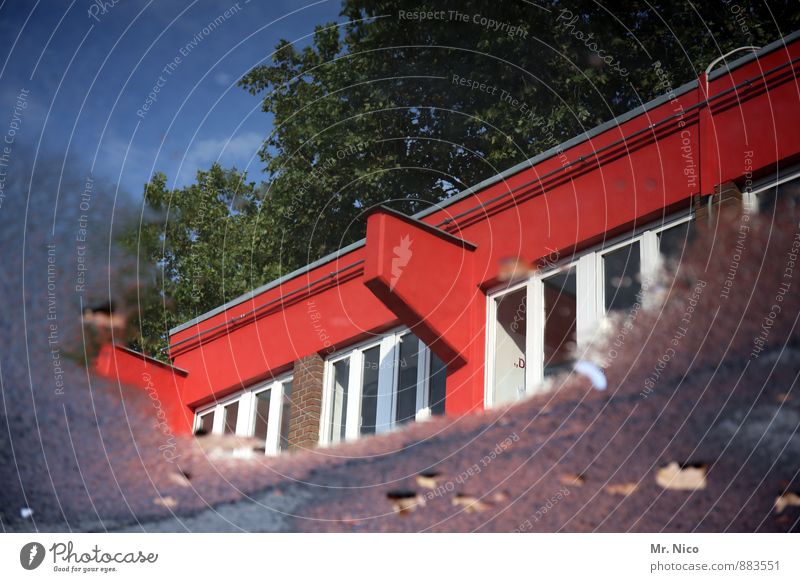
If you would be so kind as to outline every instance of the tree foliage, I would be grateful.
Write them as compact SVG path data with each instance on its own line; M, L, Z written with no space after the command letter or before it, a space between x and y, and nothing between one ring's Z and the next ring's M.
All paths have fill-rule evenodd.
M796 29L800 18L794 1L759 4L620 1L606 6L595 2L441 1L422 7L417 0L343 0L343 24L318 24L311 43L301 47L281 40L267 64L254 67L239 84L262 99L262 109L273 116L274 129L266 138L260 153L269 182L258 188L234 171L225 172L218 167L199 173L196 185L169 192L163 175L156 175L146 189L147 205L166 214L166 221L147 224L141 233L147 258L159 265L157 287L169 310L154 319L151 307L142 317L147 345L163 343L165 324L184 321L266 281L364 236L364 211L380 203L411 213L426 207L696 77L711 60L740 45L764 45ZM420 11L436 11L439 17L420 19Z
M137 318L138 328L134 344L147 352L156 353L166 345L168 330L240 295L277 275L279 267L273 259L275 242L261 222L262 191L243 174L234 170L224 170L216 163L207 171L198 171L195 183L179 189L168 189L166 175L156 174L145 188L145 200L151 216L138 227L126 233L126 246L137 250L145 268L140 277L144 284L138 298Z

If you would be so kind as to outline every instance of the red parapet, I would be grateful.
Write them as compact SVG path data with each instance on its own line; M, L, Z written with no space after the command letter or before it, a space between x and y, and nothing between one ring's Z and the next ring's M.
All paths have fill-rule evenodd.
M97 375L120 384L137 387L147 391L150 398L158 404L156 408L159 421L166 422L172 432L177 435L192 434L193 413L182 396L184 382L187 375L186 371L127 348L108 343L102 346L93 366L94 371Z

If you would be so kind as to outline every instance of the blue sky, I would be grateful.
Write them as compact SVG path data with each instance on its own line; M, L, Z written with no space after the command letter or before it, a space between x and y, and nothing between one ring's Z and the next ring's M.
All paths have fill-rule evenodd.
M263 178L257 151L271 127L271 118L260 110L260 100L235 85L238 79L254 66L265 61L280 38L307 44L316 24L339 20L340 0L185 0L43 0L0 0L0 123L11 120L19 91L28 91L15 142L35 151L37 159L66 159L71 171L81 175L92 174L120 184L122 191L140 198L143 185L154 171L166 172L170 184L179 186L192 181L197 170L209 167L213 161L246 170L254 181Z

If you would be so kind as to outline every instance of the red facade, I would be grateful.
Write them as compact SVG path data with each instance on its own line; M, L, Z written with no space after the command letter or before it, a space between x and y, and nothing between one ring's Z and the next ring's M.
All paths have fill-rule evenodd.
M380 207L369 214L365 240L172 331L169 351L174 365L185 372L157 376L171 409L170 420L176 431L190 431L195 408L291 370L297 361L316 353L324 357L376 334L405 325L447 364L446 411L456 415L484 408L487 311L487 292L509 277L509 265L531 270L551 256L564 257L680 211L698 207L721 184L761 178L800 161L800 89L797 76L800 39L795 35L721 68L650 103L442 203L440 207L411 218Z

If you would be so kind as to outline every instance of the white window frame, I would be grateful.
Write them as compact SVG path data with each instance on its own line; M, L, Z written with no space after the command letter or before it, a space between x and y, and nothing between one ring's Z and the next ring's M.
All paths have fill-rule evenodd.
M494 383L495 369L495 356L494 349L497 333L496 306L499 297L527 288L526 314L525 395L529 396L547 390L544 374L544 335L545 329L543 280L555 274L575 267L577 294L576 325L577 353L581 352L593 339L596 331L606 318L605 299L604 256L625 246L639 242L640 264L643 285L652 283L663 265L659 247L659 233L694 219L694 213L687 212L638 230L631 234L614 238L537 273L525 280L514 282L487 294L487 327L485 353L484 406L489 409L495 405Z
M333 411L334 373L334 364L349 359L349 372L347 394L347 406L344 412L345 420L345 441L352 441L361 437L361 413L364 351L380 346L378 387L375 434L382 434L396 429L399 425L396 420L398 389L400 345L402 337L412 334L406 327L386 333L378 339L374 338L354 345L330 357L325 361L324 372L322 406L319 435L319 443L323 446L331 446L341 441L332 441L331 424ZM418 352L416 405L417 417L427 409L429 398L430 348L418 337L420 348Z
M216 406L211 406L213 407L203 409L203 412L195 412L195 416L193 425L192 429L192 433L195 434L199 430L202 423L202 417L214 412L214 420L212 424L212 428L211 432L213 435L214 430L217 420L217 413Z
M526 326L530 324L528 314L532 309L536 309L536 300L532 295L530 280L516 283L489 295L487 299L487 329L485 369L486 369L484 400L486 407L495 406L494 387L495 363L494 350L497 338L497 300L504 296L518 291L527 288L526 311ZM528 357L529 353L535 353L533 347L529 345L532 340L526 327L526 355L525 379L526 393L528 389L528 377L531 364Z
M193 433L199 429L202 417L211 412L215 414L211 434L222 435L224 430L224 408L237 400L239 404L236 422L235 436L246 438L254 437L255 431L255 423L257 411L257 394L271 390L267 432L265 446L265 454L271 456L279 455L281 451L280 445L283 404L285 393L285 385L293 381L292 375L286 375L260 383L210 404L195 410L195 417L193 427Z
M748 192L755 195L788 182L800 179L800 165L796 165L789 168L777 175L770 176L759 181L750 188Z
M745 210L751 213L757 213L761 207L761 193L771 190L785 183L800 179L800 166L795 165L775 175L770 176L758 181L749 188L745 188L743 192L743 203Z

